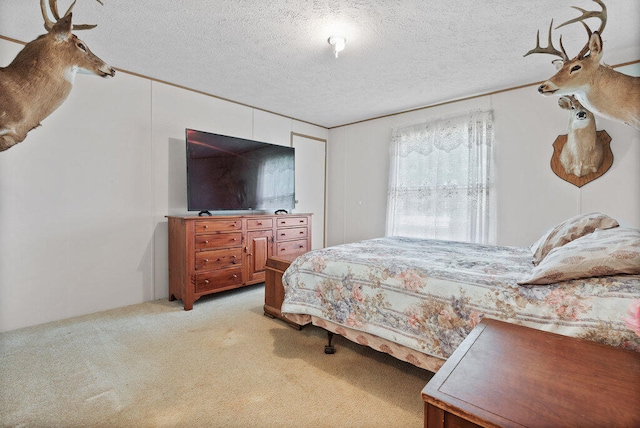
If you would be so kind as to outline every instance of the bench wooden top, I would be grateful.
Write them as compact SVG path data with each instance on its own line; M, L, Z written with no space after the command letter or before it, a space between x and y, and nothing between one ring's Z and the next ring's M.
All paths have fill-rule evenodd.
M586 340L573 338L485 318L463 342L422 391L423 400L449 412L482 426L528 427L549 426L611 427L616 426L640 427L640 353L620 349Z

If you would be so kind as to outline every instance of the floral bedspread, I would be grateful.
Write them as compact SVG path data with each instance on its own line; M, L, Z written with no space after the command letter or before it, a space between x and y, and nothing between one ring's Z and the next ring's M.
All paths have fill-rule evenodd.
M591 340L640 352L640 338L626 326L623 320L634 300L640 298L640 275L625 275L575 280L541 286L521 286L516 283L532 270L532 253L528 248L482 245L458 242L395 237L388 237L341 245L308 252L294 261L283 276L285 296L281 312L315 316L349 328L368 333L435 357L447 358L484 316L557 333Z

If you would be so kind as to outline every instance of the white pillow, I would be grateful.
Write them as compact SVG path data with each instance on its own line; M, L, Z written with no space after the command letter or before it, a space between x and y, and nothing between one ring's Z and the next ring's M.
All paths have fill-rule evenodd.
M604 214L595 212L597 213L581 214L567 219L548 231L537 240L530 248L533 253L533 261L534 265L538 265L550 251L585 235L591 233L597 229L607 229L619 226L618 222L614 219Z
M640 230L618 227L605 230L598 229L594 232L581 237L550 251L542 261L532 271L529 277L517 283L520 284L549 284L573 279L624 274L640 274Z

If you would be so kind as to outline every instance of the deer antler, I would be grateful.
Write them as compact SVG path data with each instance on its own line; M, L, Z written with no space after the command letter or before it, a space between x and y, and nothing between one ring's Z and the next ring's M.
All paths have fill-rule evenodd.
M544 48L540 46L540 34L538 29L536 40L536 48L532 49L522 56L527 56L534 53L544 53L558 56L565 61L569 61L568 55L567 55L562 43L562 35L560 38L560 45L561 51L557 50L553 45L552 38L553 20L551 20L548 33L548 46Z
M577 56L579 58L583 58L589 51L589 39L591 38L592 32L590 28L586 25L587 24L583 21L589 18L596 18L600 19L601 23L600 28L596 31L601 35L606 25L607 19L607 10L605 4L600 0L592 0L597 3L602 7L602 11L588 11L584 9L574 6L571 7L582 12L582 15L578 17L568 21L555 28L557 29L561 27L572 23L579 22L584 26L586 30L588 35L587 42L583 48Z
M578 17L565 22L554 28L557 29L566 25L577 22L581 22L588 34L588 40L591 36L592 32L590 28L585 24L584 20L591 18L600 18L601 24L597 32L601 35L607 23L607 12L606 5L600 0L592 0L601 6L602 10L598 11L588 11L579 7L573 6L571 7L582 12L582 15ZM562 44L562 35L560 38L560 46L562 51L558 51L552 44L552 37L553 19L549 28L548 42L548 46L545 48L540 47L539 38L539 31L538 29L536 47L525 54L524 56L534 53L543 53L555 55L561 57L566 63L569 59ZM588 42L577 56L581 58L589 51Z
M598 33L602 34L607 22L607 10L605 4L600 0L592 0L597 3L602 7L602 11L588 11L579 7L573 6L571 7L582 12L581 16L568 21L556 27L556 29L569 24L576 22L581 22L586 26L583 20L590 18L597 18L601 20L601 24L598 30L597 29Z
M59 14L57 7L57 0L49 0L49 8L56 22L51 21L48 16L47 9L45 4L45 0L40 0L40 5L42 14L45 22L44 25L46 30L49 31L61 17ZM84 24L74 24L72 30L83 30L95 28L98 25ZM77 0L74 0L73 2L62 17L64 17L70 14ZM102 0L96 0L102 5L103 5Z

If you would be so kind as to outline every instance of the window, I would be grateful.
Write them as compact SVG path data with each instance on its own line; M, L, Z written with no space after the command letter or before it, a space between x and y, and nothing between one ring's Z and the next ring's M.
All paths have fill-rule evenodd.
M395 235L483 243L495 243L495 190L493 180L493 152L492 111L475 111L466 115L394 129L392 133L390 174L387 211L387 236Z

